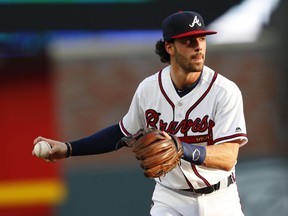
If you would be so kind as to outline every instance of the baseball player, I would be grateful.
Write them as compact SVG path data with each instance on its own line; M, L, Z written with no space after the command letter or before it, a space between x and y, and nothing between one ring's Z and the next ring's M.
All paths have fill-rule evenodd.
M239 148L247 143L246 129L243 108L242 94L236 84L204 65L206 53L206 36L217 32L206 30L203 19L198 13L191 11L185 11L172 14L165 19L162 24L163 38L156 43L156 53L160 56L162 63L170 63L167 67L148 77L139 84L127 113L120 122L79 140L70 142L62 142L39 137L34 140L34 144L42 140L49 142L52 147L47 161L53 161L71 156L98 154L114 151L124 146L123 142L118 142L124 137L134 134L141 128L156 128L178 137L183 146L183 154L180 165L176 167L165 175L155 179L155 188L152 199L153 203L150 213L153 216L201 216L243 216L235 178L235 165L237 161Z

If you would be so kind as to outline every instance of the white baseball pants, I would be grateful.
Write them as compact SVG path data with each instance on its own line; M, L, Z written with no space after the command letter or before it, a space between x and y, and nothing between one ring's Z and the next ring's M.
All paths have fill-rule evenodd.
M208 194L194 194L191 192L183 192L179 193L175 191L169 189L157 183L156 184L152 199L153 200L153 204L150 212L151 216L244 216L241 207L237 186L235 182L227 188L217 190L212 193Z

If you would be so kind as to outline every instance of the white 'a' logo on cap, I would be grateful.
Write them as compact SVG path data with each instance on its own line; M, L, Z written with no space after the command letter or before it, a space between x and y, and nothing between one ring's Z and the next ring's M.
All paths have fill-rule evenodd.
M195 16L193 21L192 24L189 24L190 27L194 27L195 24L198 24L196 25L201 26L201 23L197 16Z

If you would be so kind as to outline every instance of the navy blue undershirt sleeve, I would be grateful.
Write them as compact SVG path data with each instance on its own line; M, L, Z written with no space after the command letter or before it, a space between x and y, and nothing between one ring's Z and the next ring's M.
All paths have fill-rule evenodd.
M87 137L83 138L79 140L70 142L72 149L72 156L89 155L96 154L100 154L114 151L124 146L119 143L119 142L124 135L120 129L119 124L115 124Z

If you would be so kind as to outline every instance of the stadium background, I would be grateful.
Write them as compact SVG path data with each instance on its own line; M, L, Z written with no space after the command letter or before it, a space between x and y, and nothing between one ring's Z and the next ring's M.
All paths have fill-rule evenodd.
M133 155L124 149L106 155L71 158L52 165L31 156L32 142L35 137L40 135L61 140L71 140L80 138L118 121L126 112L138 83L145 77L164 67L154 52L154 44L161 36L160 29L162 18L176 10L196 10L204 16L207 25L241 1L124 1L0 1L0 97L1 101L0 114L1 123L0 128L2 141L0 183L0 216L7 216L124 215L148 215L154 182L144 177ZM287 43L287 26L284 21L287 16L287 2L282 1L272 15L269 24L264 27L259 38L253 43L208 44L208 55L206 64L236 82L242 90L249 138L249 144L241 149L237 166L237 179L244 212L249 216L272 215L274 211L279 215L287 216L288 187L287 156L287 64L285 54ZM243 36L250 33L243 31Z

